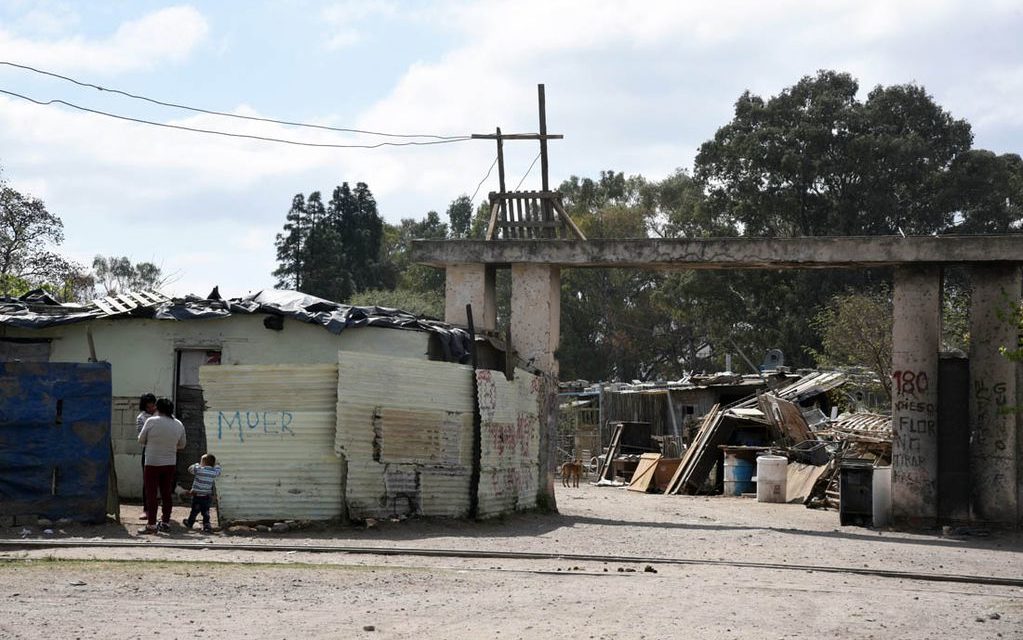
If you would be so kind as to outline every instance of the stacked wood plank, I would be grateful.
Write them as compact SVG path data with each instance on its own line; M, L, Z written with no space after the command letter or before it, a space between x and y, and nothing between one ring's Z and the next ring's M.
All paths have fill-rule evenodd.
M719 405L715 405L705 417L693 442L683 455L681 461L664 494L677 494L682 493L691 495L698 492L717 460L718 446L726 443L732 431L731 424L724 420L724 414Z

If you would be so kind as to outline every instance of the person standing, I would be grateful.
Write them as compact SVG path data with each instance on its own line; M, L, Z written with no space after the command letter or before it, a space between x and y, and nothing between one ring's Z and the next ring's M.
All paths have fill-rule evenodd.
M174 403L165 397L156 401L157 415L146 420L138 437L139 443L146 448L144 479L147 526L139 530L140 534L149 534L168 530L171 516L177 452L186 446L186 436L183 424L173 416ZM159 524L157 524L157 493L162 505L162 511Z
M156 398L154 394L150 393L146 393L140 397L139 406L139 413L136 419L137 435L141 434L142 429L146 420L156 415ZM145 448L143 445L142 450L142 460L143 482L142 486L143 504L143 512L140 518L148 521L147 511L145 505Z
M200 462L190 465L188 469L195 477L190 493L192 497L190 515L186 518L182 522L187 529L191 529L199 515L203 516L203 533L212 533L210 510L215 479L221 475L221 468L213 454L207 453L201 457Z

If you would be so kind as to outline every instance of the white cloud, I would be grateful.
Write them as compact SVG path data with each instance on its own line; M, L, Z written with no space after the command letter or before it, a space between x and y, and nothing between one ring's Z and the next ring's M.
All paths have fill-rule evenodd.
M324 8L321 12L321 16L327 24L329 31L326 48L331 51L350 47L365 40L366 26L362 23L373 17L391 17L397 13L396 5L392 2L385 0L348 0L343 2L336 2Z
M851 71L866 91L877 84L919 81L953 114L971 120L983 146L996 139L1005 151L1023 146L1023 119L1012 107L1023 100L1018 38L1020 19L1013 2L841 0L811 6L796 0L759 3L738 0L613 2L570 0L494 0L399 8L391 2L341 2L323 9L324 36L335 48L379 41L398 20L449 38L444 53L423 58L394 41L394 58L406 57L406 67L384 93L369 97L354 86L347 109L361 114L334 122L336 103L315 104L316 91L299 97L307 113L319 111L324 122L375 130L441 134L537 131L536 83L547 83L549 130L567 136L550 144L552 184L573 174L591 176L605 168L658 178L690 165L699 145L731 118L733 102L745 88L769 96L823 67ZM221 283L226 296L272 284L273 242L293 193L329 188L340 180L368 182L389 221L441 210L459 193L472 193L495 157L494 143L480 141L430 147L367 151L298 148L161 130L0 98L0 147L11 183L42 196L67 225L67 250L89 259L95 253L129 254L182 274L172 291L202 293ZM40 20L34 42L11 25L0 27L0 47L5 56L62 69L140 70L187 57L207 36L206 20L190 7L174 7L124 24L108 37L91 40ZM151 118L172 123L278 137L343 142L349 137L192 115L171 121L160 111ZM538 151L534 142L507 144L508 187L514 187ZM226 53L202 49L226 66L236 57L255 67L264 61L239 35ZM270 75L250 92L254 105L276 84ZM481 198L498 184L496 169L480 190ZM522 187L539 185L537 165ZM234 112L260 115L242 103ZM181 89L168 86L167 95L181 95Z
M945 38L969 39L972 31L988 29L992 21L1018 19L1015 7L1005 2L960 3L953 0L839 0L810 7L800 0L754 3L741 0L706 2L647 0L641 3L533 0L494 0L487 2L450 2L417 18L454 31L459 43L438 59L412 64L389 94L363 113L362 127L459 133L490 131L498 124L506 131L536 131L536 82L547 83L549 130L567 135L565 141L552 143L552 183L575 172L591 174L602 168L649 172L655 178L691 164L696 149L730 118L733 101L747 88L768 96L823 67L849 71L861 79L861 87L917 81L932 89L942 82L972 82L972 74L951 75L944 62L949 50ZM485 153L462 145L439 149L422 157L374 156L368 163L375 190L403 189L434 194L458 194L482 174L494 153L483 143ZM1019 103L1023 90L1012 90L1013 99L1001 104ZM1014 42L1012 28L1001 36ZM983 111L955 114L968 118ZM949 104L954 113L962 104Z
M83 70L105 73L116 73L130 70L149 69L160 62L184 60L206 37L210 27L199 11L189 6L175 6L158 10L135 20L123 22L109 37L93 40L77 35L42 40L28 38L8 29L0 28L0 48L6 59L29 65L66 71ZM43 16L37 14L32 21L37 24L43 20Z

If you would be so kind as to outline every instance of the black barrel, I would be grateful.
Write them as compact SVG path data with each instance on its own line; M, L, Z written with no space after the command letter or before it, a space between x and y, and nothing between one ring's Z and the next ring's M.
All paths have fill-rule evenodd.
M873 465L872 460L858 459L849 459L841 461L840 474L840 501L839 512L841 526L852 525L868 526L872 524L873 511L872 506L872 487Z

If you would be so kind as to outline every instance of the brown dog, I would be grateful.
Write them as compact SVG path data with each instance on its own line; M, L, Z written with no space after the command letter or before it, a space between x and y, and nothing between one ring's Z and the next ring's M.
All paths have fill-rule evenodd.
M578 460L573 460L563 464L561 468L562 485L569 488L571 480L571 486L578 488L580 479L582 472L582 463Z

